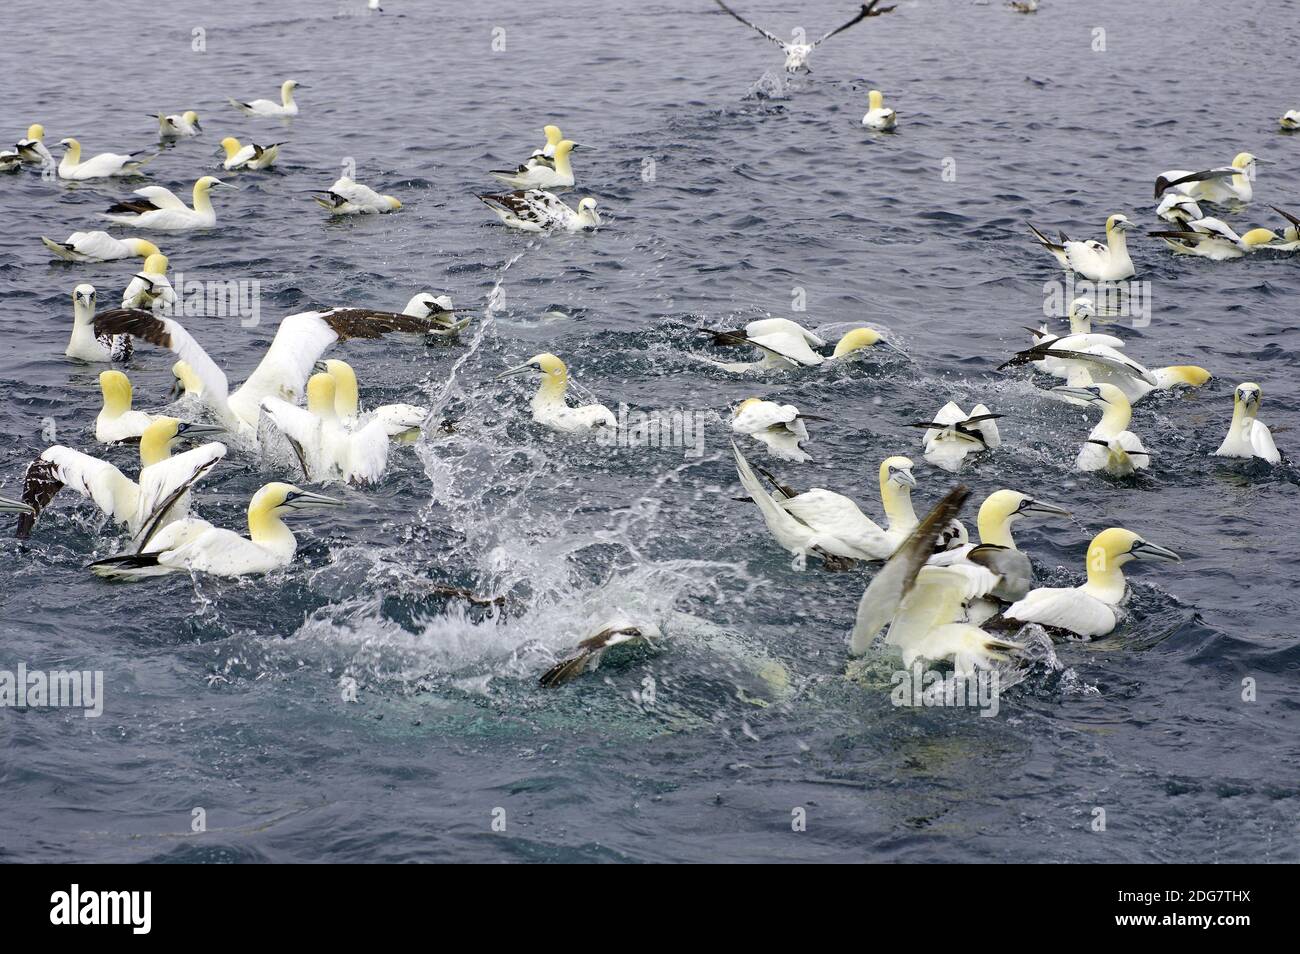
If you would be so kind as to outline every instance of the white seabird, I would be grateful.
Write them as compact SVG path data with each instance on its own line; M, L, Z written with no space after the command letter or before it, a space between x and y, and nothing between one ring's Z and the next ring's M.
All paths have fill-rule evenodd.
M756 398L748 398L738 404L734 409L730 426L734 433L751 436L755 440L765 445L772 457L793 462L805 462L811 460L811 456L800 445L809 438L805 422L807 418L793 405L777 403Z
M344 501L302 490L287 483L275 482L264 486L253 496L248 508L248 537L194 518L174 522L155 535L144 552L114 556L91 563L90 570L102 577L135 580L177 572L198 572L230 577L265 573L290 564L297 549L297 539L282 519L296 511L343 506Z
M552 161L548 163L531 159L513 170L491 170L489 174L518 190L560 188L574 186L575 180L569 157L576 144L570 140L562 140L554 149Z
M1175 223L1184 223L1203 218L1203 213L1195 200L1188 196L1181 193L1171 191L1166 193L1160 200L1156 209L1157 216L1167 221Z
M61 260L80 263L113 261L133 257L146 258L160 251L154 243L138 238L117 239L103 231L78 232L71 233L64 242L57 242L42 235L41 242Z
M375 214L390 212L402 208L402 202L393 196L380 194L344 175L336 180L328 190L311 190L315 201L334 215Z
M329 359L318 363L317 367L332 378L334 386L334 411L341 426L351 431L358 431L374 422L380 422L387 437L398 437L421 427L429 414L429 408L403 403L396 403L378 406L363 414L360 409L359 388L357 377L351 365L341 359Z
M883 105L883 95L881 91L873 89L869 91L869 108L862 120L862 125L880 131L892 130L896 124L897 114L892 108L888 108Z
M512 376L535 373L541 376L539 387L531 401L532 418L536 422L554 430L565 433L588 433L601 427L617 428L617 420L608 408L598 403L570 408L566 403L565 398L568 382L567 367L561 359L550 353L540 353L519 366L510 368L495 377L498 381Z
M1131 404L1120 387L1106 383L1074 387L1067 386L1054 388L1053 392L1083 403L1088 406L1100 407L1103 412L1101 420L1094 426L1080 449L1075 462L1076 470L1087 472L1102 470L1116 476L1127 476L1150 466L1150 456L1137 436L1128 430L1132 415Z
M1219 261L1239 258L1253 250L1256 245L1262 245L1277 237L1271 231L1264 229L1251 230L1245 235L1240 235L1222 220L1215 217L1204 217L1184 222L1182 229L1153 232L1151 236L1160 238L1177 254L1187 254Z
M120 307L124 309L135 308L147 309L156 307L171 308L177 303L177 296L166 274L169 264L168 258L159 252L148 256L141 271L134 275L124 291Z
M99 154L82 161L80 143L75 138L65 138L59 143L67 148L58 166L58 177L65 180L87 180L91 179L141 175L141 167L152 159L152 155L139 159L143 152L137 152L126 155L107 153Z
M1106 224L1106 244L1090 241L1071 241L1062 234L1060 243L1054 242L1031 224L1026 223L1039 243L1051 253L1063 267L1093 281L1112 282L1134 277L1135 271L1127 247L1126 232L1138 227L1124 215L1117 213L1108 218Z
M833 36L848 29L864 19L869 17L882 15L893 10L894 6L876 9L879 0L872 0L862 6L860 12L851 20L810 43L794 41L786 42L768 31L745 19L725 5L721 0L714 0L722 10L741 23L756 31L765 38L780 47L786 58L784 66L787 72L793 73L803 70L811 72L807 65L808 57L815 48ZM802 40L802 33L798 38Z
M1212 378L1211 372L1199 366L1170 366L1151 370L1110 345L1092 344L1080 349L1068 348L1056 341L1048 341L1017 354L999 366L998 370L1025 364L1033 364L1044 358L1050 358L1057 368L1050 372L1059 376L1063 368L1067 382L1072 386L1081 387L1096 383L1110 383L1120 388L1130 403L1135 403L1154 390L1164 390L1182 387L1200 387Z
M1267 164L1272 161L1261 159L1247 152L1237 154L1229 166L1199 171L1175 170L1166 171L1156 179L1154 197L1159 200L1165 192L1172 190L1201 202L1231 206L1245 205L1252 201L1256 164Z
M299 108L294 98L294 91L299 88L304 88L297 81L290 79L283 82L281 86L281 102L277 103L271 100L261 99L245 102L229 99L230 103L246 115L261 117L291 117L299 115Z
M386 468L388 449L388 434L382 422L375 419L362 427L348 428L339 420L335 406L335 380L331 374L322 372L312 375L307 384L307 407L303 409L275 396L264 397L260 406L273 426L291 445L306 481L323 482L337 479L356 484L375 483L381 478Z
M219 428L185 423L167 416L154 419L141 435L139 450L141 465L138 481L129 480L115 465L60 445L50 447L28 466L24 480L24 501L32 506L32 513L20 519L16 536L28 537L38 517L62 487L67 486L93 501L95 505L117 524L125 526L135 548L140 550L159 529L188 515L191 487L225 456L226 448L222 443L211 442L172 457L170 451L177 442L221 433Z
M993 413L982 403L974 406L968 416L954 401L948 401L934 416L932 421L915 423L909 425L926 429L922 439L924 458L936 466L953 473L958 472L967 454L995 449L1001 445L1000 434L995 421L1003 415Z
M265 146L252 143L243 146L236 137L227 137L222 139L220 144L225 154L223 168L227 170L236 170L240 169L261 170L268 168L277 160L280 146L285 143L275 143Z
M715 344L726 345L751 346L758 350L760 360L756 362L724 362L696 355L692 357L728 371L739 373L754 371L782 370L815 366L837 360L848 360L862 350L878 344L902 353L876 330L865 327L850 329L837 342L832 356L828 358L812 349L828 344L825 340L792 320L783 318L769 318L752 321L738 331L701 330L712 336Z
M1289 131L1300 129L1300 110L1287 110L1279 120L1279 123L1282 129Z
M97 416L95 432L96 440L102 443L115 443L139 438L156 416L132 409L132 388L129 380L125 374L116 370L104 370L99 376L102 399L102 408ZM114 334L96 329L97 335Z
M191 109L180 114L156 114L159 126L159 137L163 140L174 140L195 137L202 131L198 113Z
M66 357L89 362L126 362L134 352L130 335L98 335L94 327L96 304L96 291L93 285L82 283L75 287L72 294L74 318L72 331L65 353Z
M1091 542L1086 557L1087 583L1071 588L1037 588L1004 610L1003 618L1014 624L1036 623L1050 630L1060 630L1072 638L1087 640L1106 635L1114 630L1119 621L1118 608L1124 599L1127 589L1122 567L1134 559L1152 559L1182 562L1175 552L1145 540L1130 530L1113 527L1100 532Z
M138 228L177 231L215 227L217 219L210 197L211 190L216 187L237 188L211 176L203 176L194 183L192 195L193 208L189 207L167 188L153 186L133 191L141 199L127 200L115 204L100 216L110 221Z
M538 188L498 194L484 194L476 196L508 227L531 232L558 230L573 232L597 228L601 223L601 217L596 211L596 199L584 196L579 202L576 211L568 206L554 194Z
M55 164L53 156L43 142L45 131L41 124L33 124L28 128L26 137L18 141L14 147L22 162L37 164L53 168Z
M1234 390L1234 413L1228 432L1218 449L1214 452L1215 456L1246 458L1259 458L1271 464L1279 464L1281 459L1270 430L1257 416L1262 399L1262 391L1259 385L1254 383L1243 383Z

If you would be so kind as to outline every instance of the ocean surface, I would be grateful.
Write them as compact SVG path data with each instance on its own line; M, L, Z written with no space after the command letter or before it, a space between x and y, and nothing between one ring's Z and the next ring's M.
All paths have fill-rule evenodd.
M0 861L294 861L803 861L1280 862L1300 860L1300 569L1296 549L1300 260L1263 254L1226 264L1180 257L1140 233L1130 243L1151 315L1112 326L1146 365L1203 364L1215 377L1200 390L1157 394L1137 406L1132 426L1154 455L1138 481L1075 474L1072 457L1095 417L1043 396L1050 381L996 366L1026 344L1062 274L1023 225L1095 238L1113 211L1155 229L1151 183L1162 170L1222 165L1243 149L1262 157L1254 204L1232 224L1280 225L1269 204L1300 211L1300 138L1279 132L1300 39L1300 3L1250 0L1214 14L1177 0L1046 2L1032 17L993 3L907 1L816 49L810 75L785 76L780 51L703 0L478 2L387 0L380 16L353 0L12 3L0 31L0 129L10 142L41 121L50 144L75 135L89 154L154 148L157 112L199 111L204 135L162 150L143 179L60 184L29 169L0 178L0 494L19 496L25 465L55 440L136 469L133 449L94 446L98 368L64 359L74 284L91 281L112 305L139 262L53 263L38 239L102 226L95 214L146 183L180 192L217 167L220 138L285 143L274 171L223 175L241 191L215 194L218 229L153 237L186 280L259 282L260 321L192 316L185 323L237 383L257 364L282 316L317 306L359 305L398 310L420 289L449 294L474 320L455 346L429 346L402 336L339 346L358 371L366 405L402 400L430 406L432 424L373 489L315 488L347 499L347 510L294 517L300 552L291 566L261 578L168 577L131 585L102 582L84 567L123 545L99 514L66 489L24 543L0 520L0 669L102 671L103 716L38 706L0 709ZM1184 563L1132 566L1129 617L1109 638L1056 646L1060 669L1041 666L1001 696L999 711L893 706L888 658L849 679L846 637L870 570L795 569L745 501L729 454L728 408L749 395L792 402L815 420L804 466L747 454L794 484L839 490L879 515L876 470L885 455L912 455L921 514L956 481L923 461L916 428L950 398L999 411L1004 445L962 471L976 497L1007 486L1071 509L1073 519L1022 521L1016 536L1048 586L1081 583L1087 540L1105 526L1124 525L1183 555ZM578 388L613 408L703 415L702 455L690 447L611 447L550 435L529 420L530 381L493 376L543 350L562 356ZM503 229L474 195L500 189L484 170L514 165L540 145L548 121L579 142L573 195L597 197L606 225L594 233L539 238ZM791 317L830 336L869 323L906 351L789 374L740 378L691 357L716 353L694 327L730 328L763 315ZM657 626L662 635L560 689L541 689L538 676L609 619ZM1227 427L1236 383L1258 381L1283 464L1212 458ZM231 453L195 493L197 512L239 530L250 493L277 474L252 455ZM852 16L852 2L746 0L737 9L777 33L818 36ZM404 201L398 214L331 220L309 198L352 166L357 179ZM172 356L142 344L127 368L141 409L166 406ZM248 119L225 101L274 96L289 76L302 82L295 121ZM873 86L901 116L895 134L870 133L859 124ZM446 593L456 586L503 603L474 607Z

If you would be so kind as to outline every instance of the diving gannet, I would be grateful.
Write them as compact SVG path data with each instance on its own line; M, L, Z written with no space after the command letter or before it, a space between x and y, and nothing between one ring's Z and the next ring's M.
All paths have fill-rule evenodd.
M381 478L386 468L389 443L387 431L382 421L372 420L364 426L349 428L339 420L335 407L336 394L335 379L330 373L313 374L307 384L307 407L303 409L274 396L264 397L260 407L274 427L292 446L306 482L323 482L338 479L355 484L375 483Z
M1181 558L1172 551L1144 540L1134 532L1121 528L1109 528L1098 534L1088 548L1086 560L1087 583L1075 588L1037 588L1004 610L1003 619L1015 624L1036 623L1046 628L1064 631L1068 636L1085 640L1105 635L1114 630L1119 620L1117 609L1124 599L1127 589L1122 567L1134 559L1154 559L1181 562Z
M156 245L146 240L137 238L117 239L102 231L74 232L63 242L56 242L42 235L41 242L60 259L77 263L114 261L132 257L146 258L160 251Z
M1300 110L1289 110L1278 120L1281 128L1288 131L1293 131L1300 128Z
M862 120L862 125L881 131L893 130L896 124L896 112L891 108L883 107L883 94L878 90L869 90L869 108Z
M1139 438L1128 430L1132 414L1131 404L1120 388L1107 382L1079 387L1068 386L1053 388L1054 392L1076 400L1086 405L1100 407L1103 412L1102 418L1092 429L1077 455L1075 469L1086 472L1101 470L1116 476L1127 476L1150 466L1150 456Z
M1093 241L1070 241L1063 234L1061 243L1053 242L1031 224L1026 223L1039 243L1051 253L1063 267L1093 281L1120 281L1134 276L1135 272L1127 247L1125 232L1137 228L1125 215L1116 213L1108 218L1106 224L1106 245Z
M851 329L838 340L830 359L812 349L827 344L824 340L792 320L780 318L754 320L738 331L699 330L712 336L715 344L726 345L752 346L759 351L759 362L723 362L698 356L693 357L728 371L739 373L751 371L786 370L801 367L816 366L836 360L842 361L851 359L864 349L879 344L903 354L874 329L863 327Z
M28 129L26 137L20 140L15 145L15 149L23 163L32 163L53 168L55 164L53 156L43 142L45 131L41 124L32 124Z
M110 557L90 564L91 571L102 577L135 580L176 572L198 572L230 577L266 573L290 563L297 549L297 539L282 519L296 511L343 506L344 501L302 490L290 484L275 482L264 486L253 496L248 508L249 537L194 518L174 522L155 535L144 552Z
M291 117L299 115L299 108L294 99L294 90L302 87L296 80L286 80L281 85L281 103L259 98L250 102L245 102L229 99L230 103L246 115L261 117Z
M577 645L573 654L563 659L545 672L539 679L539 685L546 688L554 688L572 681L584 673L597 669L606 652L618 646L650 645L662 635L658 627L651 623L633 620L620 612L605 618L588 629L588 634Z
M215 227L217 220L210 198L211 189L218 187L237 188L212 176L203 176L195 182L192 194L193 208L187 206L169 190L155 186L135 190L134 194L142 198L115 203L101 217L113 222L139 228L175 231Z
M540 375L540 386L531 401L532 418L536 422L556 431L567 433L583 433L604 427L616 428L617 422L611 411L603 405L595 404L570 408L565 401L568 379L567 368L563 361L553 354L543 353L534 356L521 365L510 368L496 376L497 381L517 375L535 373Z
M139 438L154 419L154 415L132 409L132 388L129 380L124 373L114 370L100 372L99 379L102 397L102 407L96 419L95 437L101 443L115 443ZM97 337L114 334L96 329Z
M390 212L402 208L402 203L396 197L381 194L345 176L336 180L328 190L311 190L315 201L334 215L375 214Z
M80 142L73 138L65 138L59 143L67 148L58 166L58 177L65 180L84 180L124 176L136 176L141 174L141 167L152 159L152 155L142 159L134 158L144 153L137 152L126 155L108 153L98 154L82 162Z
M537 188L500 194L485 194L477 196L506 226L524 231L539 232L555 230L574 232L597 228L601 223L601 217L596 211L596 199L589 197L581 198L576 211L552 193Z
M334 385L334 412L341 426L353 431L359 430L373 422L379 421L387 437L394 437L419 428L429 415L429 408L403 403L397 403L377 406L363 415L360 409L358 380L354 370L345 360L329 359L317 364L317 368L330 376Z
M1072 386L1085 386L1096 383L1110 383L1120 388L1130 403L1135 403L1154 390L1164 390L1182 387L1200 387L1212 378L1211 372L1199 366L1170 366L1151 370L1114 348L1103 344L1092 344L1078 350L1060 346L1053 340L1017 354L999 366L998 370L1025 364L1032 364L1046 356L1065 369L1067 382Z
M940 468L955 473L959 471L962 463L968 454L996 448L1001 444L999 431L995 421L1003 415L991 413L984 404L976 404L968 416L956 402L949 401L936 413L931 421L915 423L909 425L926 429L922 439L925 459Z
M116 524L125 526L135 548L142 548L158 530L188 514L191 487L225 456L226 446L214 441L172 457L170 451L177 442L220 433L220 428L182 422L166 416L153 419L141 436L139 449L141 464L138 482L127 478L115 465L60 445L50 447L28 466L24 481L24 501L32 506L32 513L19 519L17 537L28 537L38 517L64 485L89 499Z
M1193 220L1203 218L1203 214L1197 202L1188 196L1177 192L1167 192L1160 200L1156 209L1157 217L1173 223L1186 223Z
M285 317L280 323L269 349L241 387L231 393L226 375L180 323L139 309L121 309L102 313L95 319L98 333L126 333L154 345L169 349L185 362L201 382L201 399L229 432L246 443L255 443L262 399L271 395L290 401L298 400L316 363L333 343L351 338L378 338L389 332L426 333L430 321L400 314L357 308L342 308L319 312L304 312Z
M156 115L159 126L159 137L163 140L176 140L182 138L196 137L202 130L197 112L190 110L183 113L167 115L161 114Z
M241 145L240 141L233 137L225 137L220 144L225 153L223 168L227 170L236 170L240 169L261 170L268 168L277 160L279 149L284 143L275 143L265 146L252 143Z
M768 31L745 19L725 5L721 0L714 0L722 10L741 23L755 30L765 38L779 47L786 56L785 70L791 74L802 70L811 71L807 66L807 60L812 51L819 45L835 35L848 29L867 17L880 16L896 8L892 6L879 9L875 9L880 0L869 0L854 18L811 43L783 41Z
M146 309L158 307L163 308L171 308L177 303L177 296L166 274L169 263L168 257L159 253L149 255L141 272L135 274L124 291L120 307L124 309L137 308Z
M72 294L74 318L73 327L65 353L67 357L89 362L126 362L134 352L130 335L97 335L94 325L96 305L96 291L93 285L83 283L76 286Z
M772 457L793 462L805 462L811 460L811 456L802 448L801 443L809 439L805 422L807 418L793 405L776 403L751 397L743 401L734 408L730 427L734 433L746 435L765 445Z
M517 190L546 189L561 187L573 187L575 180L569 157L576 144L569 140L563 140L554 148L552 163L538 162L532 159L513 170L491 170L489 174Z
M1232 206L1249 204L1252 200L1256 164L1269 164L1271 160L1263 160L1247 152L1237 154L1229 166L1193 172L1185 170L1170 170L1160 175L1155 182L1154 198L1159 199L1166 191L1173 190L1201 202Z
M1262 391L1259 385L1254 383L1243 383L1236 388L1234 394L1234 413L1228 433L1219 448L1214 452L1215 456L1246 458L1257 457L1271 464L1279 464L1281 459L1270 430L1257 416L1262 399Z

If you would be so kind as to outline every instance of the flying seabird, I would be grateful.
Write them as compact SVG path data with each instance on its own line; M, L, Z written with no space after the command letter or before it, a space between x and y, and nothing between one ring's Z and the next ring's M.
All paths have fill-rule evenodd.
M139 228L175 231L215 227L217 220L209 192L215 187L238 188L211 176L203 176L194 183L192 195L193 208L189 207L167 188L153 186L135 190L134 195L142 197L114 204L100 216L112 222Z
M1244 458L1259 458L1271 464L1279 464L1281 459L1270 430L1257 416L1262 399L1262 391L1259 385L1254 383L1243 383L1234 390L1234 413L1227 435L1214 454L1218 456Z
M743 18L720 0L714 0L721 9L736 20L756 31L769 41L779 46L786 57L785 70L791 74L803 70L811 72L807 64L808 57L815 48L833 36L848 29L866 18L885 14L893 10L895 6L876 9L879 0L872 0L862 6L860 11L854 18L811 43L799 42L786 42L768 31Z
M1127 248L1126 231L1138 228L1125 215L1117 213L1109 217L1106 222L1106 245L1093 241L1071 241L1062 234L1060 243L1054 242L1031 224L1026 223L1038 242L1051 253L1063 267L1093 281L1118 281L1134 277L1135 271Z
M281 85L281 103L259 98L250 102L245 102L229 99L230 103L246 115L261 117L289 117L298 116L299 108L294 99L294 90L303 87L296 80L286 80Z
M558 230L573 232L597 228L601 223L601 217L596 211L596 199L584 196L579 202L576 211L552 193L538 188L498 194L484 194L476 196L508 227L531 232Z

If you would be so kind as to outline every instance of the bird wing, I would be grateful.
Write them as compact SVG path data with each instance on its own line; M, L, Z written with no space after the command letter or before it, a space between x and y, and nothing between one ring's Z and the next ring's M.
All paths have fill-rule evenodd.
M765 490L746 459L733 440L732 447L741 483L757 505L766 525L780 544L788 550L798 553L803 552L812 533L811 528L778 505Z
M969 551L967 558L970 563L987 575L970 581L980 586L988 585L984 592L976 593L971 598L992 594L1003 600L1012 601L1021 598L1029 592L1033 583L1032 566L1026 554L1014 548L982 544Z
M1249 431L1249 440L1255 455L1273 464L1279 463L1281 458L1270 430L1264 423L1257 419L1252 422Z
M972 491L963 485L958 485L948 492L907 537L872 580L864 592L858 607L850 642L851 652L859 656L868 650L875 636L893 616L931 554L942 530L956 516Z
M288 441L294 452L306 480L322 480L328 475L320 473L320 460L322 419L317 415L277 397L271 396L262 399L261 408L267 421Z
M761 34L765 38L781 47L783 50L788 46L785 42L769 32L753 23L745 19L725 5L721 0L715 0L715 3L725 12L738 21Z
M1087 637L1107 634L1115 627L1116 615L1111 606L1076 588L1038 588L1004 610L1003 617L1021 623L1031 622L1068 631Z
M965 575L954 567L922 566L916 573L914 581L898 605L889 628L887 642L891 645L905 648L920 641L935 628L955 622L962 618L968 586Z
M211 442L146 467L141 471L139 483L140 494L137 511L141 516L141 526L136 538L137 552L143 551L150 539L160 528L161 522L179 498L225 456L227 448L221 443Z
M202 400L224 415L229 394L228 382L225 374L190 334L175 320L158 316L149 311L128 308L105 311L95 317L95 331L97 335L110 334L129 334L157 346L166 348L174 353L191 367L202 383Z
M171 191L163 187L157 186L148 186L135 190L133 194L141 196L155 209L172 209L189 211L189 207Z
M815 47L831 37L848 29L867 17L879 16L894 10L895 6L891 6L879 9L875 9L880 0L870 0L870 2L863 5L859 13L852 19L846 23L822 36L811 45Z
M789 425L794 423L799 415L797 408L788 404L782 405L769 401L759 401L745 407L732 421L732 429L740 433L751 434L763 432L775 427L784 430Z
M96 258L106 258L118 254L120 242L101 230L90 232L76 232L69 236L64 246L81 254Z
M864 514L855 502L843 495L819 488L814 488L804 493L776 501L777 505L810 527L832 527L837 537L857 548L885 554L892 550L889 539L884 530Z
M345 477L350 481L357 483L373 483L378 481L385 471L389 447L388 433L382 421L375 420L349 435L348 457Z
M579 643L576 654L559 662L540 677L539 684L547 688L553 688L573 680L590 668L595 668L606 649L616 645L627 643L645 638L641 628L634 626L608 627Z
M19 537L26 537L42 511L65 485L92 501L116 523L124 523L133 516L136 501L135 484L112 464L60 445L49 448L30 464L24 478L23 502L33 507L35 514L20 516L17 533Z
M379 406L370 411L370 417L381 422L388 436L394 436L412 428L421 427L428 414L428 408L399 403Z
M1241 173L1240 169L1230 166L1192 172L1186 172L1179 170L1159 176L1156 181L1154 198L1159 199L1163 193L1169 189L1192 182L1231 178ZM1174 178L1170 179L1171 174Z
M804 336L783 332L748 337L745 339L748 343L795 363L805 366L814 366L822 363L825 359L811 348Z

